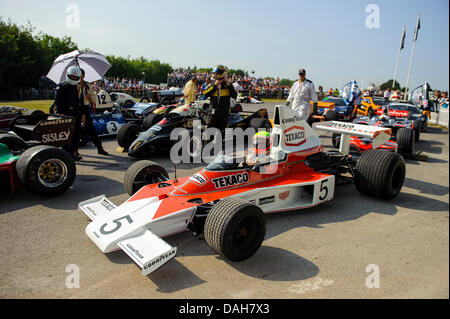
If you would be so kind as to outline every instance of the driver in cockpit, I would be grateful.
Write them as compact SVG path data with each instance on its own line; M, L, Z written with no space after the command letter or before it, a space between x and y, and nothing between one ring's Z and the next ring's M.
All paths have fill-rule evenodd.
M270 133L266 131L259 131L253 136L252 141L252 145L251 152L245 157L245 162L248 166L252 166L258 164L262 164L269 163L272 159L270 155L271 151L272 142L271 140Z

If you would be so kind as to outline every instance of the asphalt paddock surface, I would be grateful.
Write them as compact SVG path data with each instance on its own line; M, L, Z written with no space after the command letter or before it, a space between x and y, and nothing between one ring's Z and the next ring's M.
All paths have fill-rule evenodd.
M448 162L449 142L448 131L431 126L428 132L422 134L417 148L430 157L427 163L407 159L407 176L401 194L391 202L360 195L352 185L337 186L333 201L317 207L295 212L267 215L267 234L262 246L254 256L242 262L234 263L222 259L210 249L203 239L194 238L189 231L165 239L178 248L177 256L167 264L148 276L142 276L140 270L124 252L120 251L105 255L85 236L84 229L90 220L76 209L79 202L104 193L117 205L127 199L122 183L125 170L134 162L126 155L115 152L117 145L114 138L104 139L104 147L112 156L106 157L98 155L94 146L90 144L82 148L83 160L77 164L77 178L72 188L57 198L44 198L32 195L21 189L14 195L1 193L0 201L0 298L449 298L449 166ZM67 288L66 281L73 271L69 265L78 265L80 288ZM187 176L202 168L201 164L177 165L177 176ZM173 165L167 156L160 155L151 159L164 165L173 179L174 175ZM254 110L265 106L272 112L273 104L267 103L263 105L244 104L244 109ZM324 145L331 147L330 133L320 135ZM373 278L378 272L379 288L367 288L377 282Z

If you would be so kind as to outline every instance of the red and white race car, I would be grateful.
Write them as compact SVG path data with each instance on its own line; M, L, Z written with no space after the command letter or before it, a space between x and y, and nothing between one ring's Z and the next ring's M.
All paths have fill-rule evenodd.
M348 156L348 140L352 135L370 137L376 146L384 144L390 137L390 129L340 122L326 122L316 123L317 129L342 133L344 142L340 152L325 152L318 136L312 128L287 106L276 106L273 119L271 161L249 165L238 157L219 156L207 166L192 176L169 180L166 170L157 164L146 160L134 163L127 171L124 182L126 191L132 196L120 206L116 206L103 195L80 203L77 207L93 221L86 227L86 233L102 252L108 253L121 248L142 270L142 274L147 275L175 257L177 249L160 238L190 230L196 235L203 233L207 244L225 259L239 261L248 258L258 250L264 239L266 231L265 214L302 209L319 205L333 200L335 185L342 182L353 182L361 193L390 200L400 192L405 178L405 162L400 154L371 149L358 157Z

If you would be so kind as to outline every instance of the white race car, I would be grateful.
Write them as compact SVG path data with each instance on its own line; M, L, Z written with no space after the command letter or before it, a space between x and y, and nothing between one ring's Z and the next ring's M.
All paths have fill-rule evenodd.
M108 93L108 92L104 90L100 90L97 94L97 108L111 108L116 105L120 107L125 106L125 107L129 107L135 104L136 102L134 98L130 95L124 93L116 92Z
M378 150L371 150L363 153L359 158L348 155L350 136L360 136L373 139L374 148L390 140L390 129L340 122L317 122L317 129L341 133L342 140L340 152L324 152L319 137L312 128L287 106L275 106L273 125L270 137L273 142L270 155L271 161L249 164L240 158L221 155L203 169L192 176L169 180L166 170L161 166L148 160L138 161L129 167L124 180L125 189L131 197L118 207L103 195L80 203L77 207L93 221L86 227L86 233L102 252L107 253L121 249L141 268L144 275L151 273L175 257L177 249L160 238L190 230L196 235L203 233L207 244L220 255L231 261L240 261L250 257L258 250L264 239L266 231L265 214L302 209L323 204L333 199L335 186L339 182L353 182L359 191L372 196L391 199L401 191L405 176L405 163L400 154Z
M245 103L256 104L260 104L264 103L264 102L257 99L249 96L245 96L241 93L239 93L236 100L237 103Z

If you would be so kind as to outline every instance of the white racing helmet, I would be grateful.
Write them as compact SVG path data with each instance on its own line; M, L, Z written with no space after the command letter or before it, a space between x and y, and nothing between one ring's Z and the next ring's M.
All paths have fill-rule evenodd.
M80 68L76 66L72 66L68 68L66 72L66 80L69 84L74 85L78 84L80 81L82 73Z

